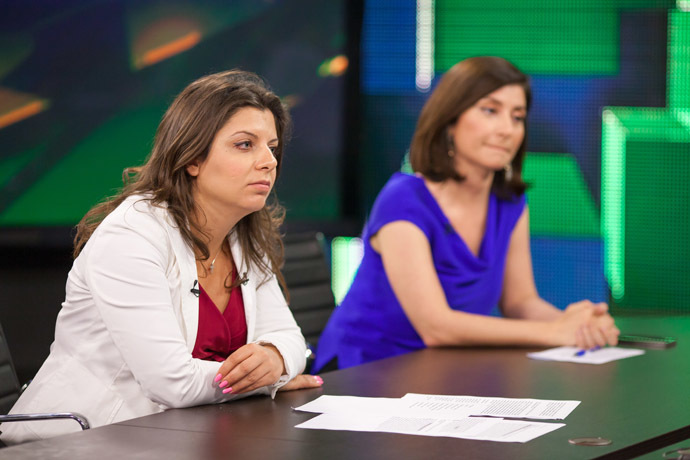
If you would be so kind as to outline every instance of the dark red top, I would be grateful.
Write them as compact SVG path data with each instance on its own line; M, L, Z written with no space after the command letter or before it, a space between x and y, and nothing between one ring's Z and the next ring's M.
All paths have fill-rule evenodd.
M241 288L238 286L232 289L227 307L222 314L200 284L199 284L199 319L198 330L195 344L192 354L193 358L222 362L233 352L247 343L247 327ZM234 284L237 274L233 269L232 281Z

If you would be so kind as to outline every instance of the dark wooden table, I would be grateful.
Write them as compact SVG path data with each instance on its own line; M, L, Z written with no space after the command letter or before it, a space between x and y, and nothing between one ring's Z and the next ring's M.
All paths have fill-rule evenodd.
M690 438L690 317L616 318L623 332L676 336L679 340L676 347L665 350L650 350L644 355L598 366L536 361L526 358L527 349L431 349L323 375L326 384L320 389L281 393L273 401L263 396L226 404L169 411L75 434L0 450L0 459L68 458L73 459L247 459L331 459L488 458L533 459L632 458L646 454L652 458L664 448ZM315 415L291 410L323 394L392 397L400 397L409 392L438 394L579 400L583 402L565 419L566 426L527 443L520 444L392 434L298 429L293 427ZM568 443L569 438L599 436L611 439L613 444L602 447L575 446Z

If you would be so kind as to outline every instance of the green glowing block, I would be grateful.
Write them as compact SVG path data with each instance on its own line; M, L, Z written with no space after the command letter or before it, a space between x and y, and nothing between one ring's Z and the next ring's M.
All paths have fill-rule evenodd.
M590 193L585 183L575 158L568 154L541 154L528 153L523 169L523 177L531 186L527 192L530 211L530 231L533 236L543 235L556 236L591 237L595 238L600 236L599 213L595 206Z
M669 15L669 57L668 72L669 78L668 93L668 98L669 106L673 109L690 109L690 13L679 11L672 11ZM690 129L690 120L685 119L687 125Z
M619 69L618 22L618 11L614 2L600 0L579 2L555 2L551 0L524 0L517 2L510 0L437 0L435 22L435 66L438 73L443 72L462 59L478 55L491 55L505 57L530 74L615 75Z
M352 283L355 276L363 255L363 244L360 238L350 237L336 237L332 240L331 247L331 261L332 287L336 304L339 305L344 298Z
M690 192L690 12L675 10L669 12L668 77L668 109L611 107L603 110L602 149L602 231L605 241L605 270L610 287L614 306L630 309L690 313Z
M663 109L627 108L605 108L603 115L602 190L602 230L605 240L605 265L614 305L622 308L671 312L690 312L690 249L690 131L672 111Z
M674 6L674 0L589 0L567 1L541 0L435 0L435 68L438 73L444 72L457 62L468 57L480 55L491 55L505 57L529 74L616 75L619 69L619 18L621 9L670 8Z

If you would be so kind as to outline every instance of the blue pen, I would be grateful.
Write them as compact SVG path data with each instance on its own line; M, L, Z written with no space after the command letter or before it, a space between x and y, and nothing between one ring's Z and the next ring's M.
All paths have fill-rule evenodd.
M573 355L576 357L580 357L584 356L585 353L589 351L590 352L596 351L602 348L600 346L596 346L588 350L583 349L578 351Z

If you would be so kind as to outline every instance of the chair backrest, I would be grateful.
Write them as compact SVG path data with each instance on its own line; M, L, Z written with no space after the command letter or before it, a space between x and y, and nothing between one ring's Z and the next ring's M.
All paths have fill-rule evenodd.
M1 325L0 326L0 414L7 414L19 397L20 393L20 387L16 373L9 350L5 335Z
M306 232L286 235L284 239L285 249L285 264L282 271L290 294L290 308L306 339L308 348L314 353L318 344L319 338L335 306L335 302L331 286L330 268L327 262L324 249L325 241L323 234L319 232Z

